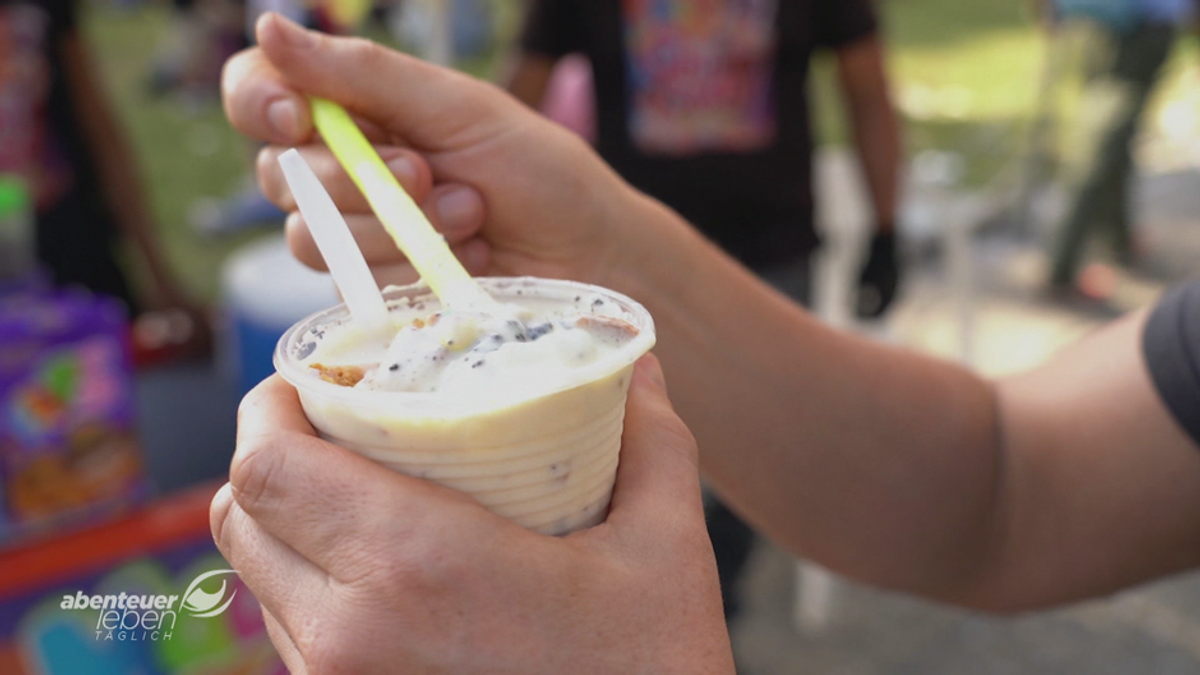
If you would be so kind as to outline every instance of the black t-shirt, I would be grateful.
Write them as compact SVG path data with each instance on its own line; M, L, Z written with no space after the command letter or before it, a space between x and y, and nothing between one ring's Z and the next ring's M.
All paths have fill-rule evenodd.
M1181 426L1196 443L1200 445L1200 278L1179 286L1167 293L1150 316L1143 333L1143 354L1151 377L1164 403Z
M63 40L77 30L74 0L0 0L0 173L14 173L26 179L35 202L38 256L60 284L80 284L94 291L130 300L129 288L116 263L114 218L106 204L91 152L82 134L77 105L68 82L63 55Z
M670 205L720 245L753 268L788 261L816 247L811 179L812 142L807 95L809 61L816 48L844 46L875 33L876 20L869 0L747 0L716 2L681 0L534 0L520 41L524 51L556 58L572 52L584 53L592 62L597 106L597 151L633 185Z

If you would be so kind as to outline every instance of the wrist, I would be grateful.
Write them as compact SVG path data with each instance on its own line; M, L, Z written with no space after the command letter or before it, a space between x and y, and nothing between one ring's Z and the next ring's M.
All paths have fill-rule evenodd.
M615 257L603 272L606 278L600 283L638 299L676 304L683 301L682 297L696 280L692 271L697 267L694 253L697 243L704 244L703 239L676 213L658 201L639 192L631 190L614 222L610 223L609 240L618 244Z

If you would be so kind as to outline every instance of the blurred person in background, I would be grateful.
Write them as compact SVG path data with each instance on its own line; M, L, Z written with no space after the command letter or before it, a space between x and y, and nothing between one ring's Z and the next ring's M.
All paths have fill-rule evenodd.
M264 12L276 12L304 25L334 34L350 34L356 31L372 10L395 4L395 0L384 2L368 0L170 0L170 20L162 39L162 45L148 75L148 88L156 94L176 93L204 101L218 97L221 65L231 56L251 44L254 21Z
M1047 9L1054 29L1061 34L1083 33L1084 47L1084 91L1067 169L1070 194L1068 210L1057 228L1050 282L1054 295L1103 299L1104 291L1076 278L1089 234L1107 229L1116 263L1128 268L1138 263L1138 253L1132 230L1129 200L1133 170L1132 144L1143 111L1181 26L1190 20L1200 3L1195 0L1050 0Z
M148 75L148 89L155 94L177 93L198 100L209 100L217 93L220 65L230 55L247 46L242 29L244 3L236 0L172 0L170 21L161 38L162 44Z
M187 98L204 101L215 100L219 90L220 66L228 57L252 43L254 22L264 12L276 12L300 24L331 34L348 35L360 32L366 22L396 4L395 0L372 2L368 0L173 0L174 16L171 33L178 37L164 53L151 76L152 88L161 91L176 90ZM243 185L227 198L192 211L189 224L200 234L209 237L217 237L259 227L276 227L285 215L265 198L256 183L248 176Z
M833 50L847 117L867 179L875 217L871 246L859 278L858 316L880 318L895 298L899 276L894 225L901 157L900 126L890 99L877 18L869 0L838 2L755 0L532 0L506 80L506 89L532 108L541 109L554 68L568 54L581 53L592 63L597 148L601 156L635 187L667 204L730 254L796 302L811 303L812 256L819 243L814 223L809 85L809 62L816 49ZM735 583L753 545L753 532L725 506L714 501L707 512L729 618L736 613Z
M181 308L195 320L203 317L172 270L158 238L131 148L101 88L94 55L89 52L79 28L76 3L63 0L0 0L0 172L20 175L28 185L35 202L37 255L58 285L81 284L92 291L119 298L135 313L142 308ZM148 286L135 293L119 262L123 242L129 242L147 274Z

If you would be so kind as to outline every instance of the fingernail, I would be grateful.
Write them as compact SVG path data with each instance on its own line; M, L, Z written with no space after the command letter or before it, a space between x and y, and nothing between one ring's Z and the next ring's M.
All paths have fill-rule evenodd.
M480 239L476 238L467 241L458 248L459 259L469 272L474 276L483 275L487 269L490 258L490 251L488 245Z
M276 15L275 22L279 30L280 38L290 47L294 49L308 49L316 45L317 36L311 31L281 15Z
M447 192L439 197L436 207L437 213L442 224L446 226L452 226L470 219L478 207L478 197L470 188L461 187Z
M214 541L220 549L226 547L225 526L228 512L234 501L231 483L226 482L213 497L210 508L210 528Z
M299 113L296 103L288 98L282 98L269 104L267 110L268 121L276 132L289 139L295 139L300 135L299 122Z
M401 181L409 190L413 187L418 179L418 171L415 165L411 159L405 156L401 156L387 161L388 167Z

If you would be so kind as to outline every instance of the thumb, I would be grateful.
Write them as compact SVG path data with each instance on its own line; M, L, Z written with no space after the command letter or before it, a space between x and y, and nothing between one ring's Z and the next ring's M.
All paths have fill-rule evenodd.
M668 523L693 516L702 518L698 464L698 451L696 442L690 431L675 412L668 398L660 365L654 355L648 355L637 361L631 381L626 410L619 468L610 511L607 522L618 528L625 524L653 522Z
M364 39L331 36L307 29L273 12L262 15L256 25L256 38L263 52L286 83L302 92L330 99L400 135L419 149L430 151L453 150L471 145L500 127L504 109L520 112L521 108L496 88L468 76L427 63Z

